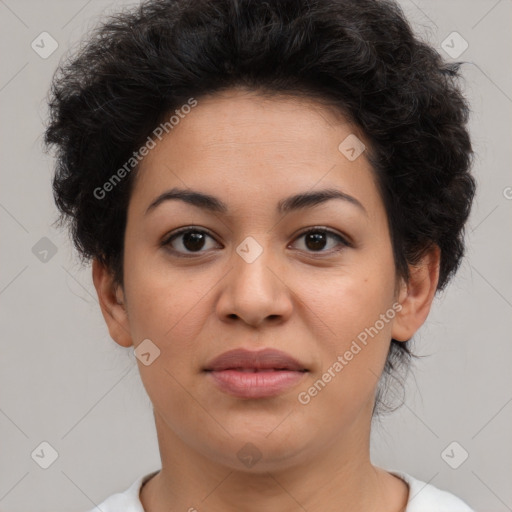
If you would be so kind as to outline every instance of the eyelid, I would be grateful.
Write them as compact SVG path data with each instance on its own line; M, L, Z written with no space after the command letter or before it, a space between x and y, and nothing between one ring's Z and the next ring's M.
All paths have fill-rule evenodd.
M324 255L331 255L340 251L346 247L354 247L349 237L329 228L322 226L309 226L296 233L290 245L296 242L302 236L312 232L323 232L338 239L343 247L326 251L304 251L309 255L316 257L321 257ZM170 242L185 232L198 232L206 234L218 244L219 244L216 238L208 229L192 225L190 226L185 226L176 230L165 236L161 244L162 247L168 247L171 252L181 257L187 258L188 257L194 258L202 253L206 253L208 251L201 251L185 253L178 251L170 247Z
M299 237L310 232L321 231L338 238L342 241L343 244L349 247L354 247L350 237L330 228L323 226L319 225L317 226L310 226L300 231L294 236L294 241ZM317 253L321 254L321 251ZM323 252L328 252L327 250ZM314 250L312 253L314 254Z
M184 226L173 231L164 237L163 244L168 243L172 239L177 236L185 232L192 231L202 232L206 234L215 239L215 237L208 229L201 227L193 225Z

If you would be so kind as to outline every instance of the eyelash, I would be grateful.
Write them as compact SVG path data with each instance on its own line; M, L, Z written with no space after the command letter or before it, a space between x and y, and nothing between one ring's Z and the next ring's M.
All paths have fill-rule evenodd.
M298 234L295 240L297 240L305 235L312 233L322 233L338 239L339 243L342 247L337 249L332 249L328 251L306 251L311 255L320 255L321 258L324 254L329 255L342 251L345 247L353 247L343 236L329 229L321 227L312 227ZM190 252L186 255L170 247L171 241L188 232L206 234L211 238L216 239L208 232L203 229L195 228L189 226L180 229L172 233L162 241L161 246L167 247L172 253L178 257L187 258L194 258L206 251L202 251Z

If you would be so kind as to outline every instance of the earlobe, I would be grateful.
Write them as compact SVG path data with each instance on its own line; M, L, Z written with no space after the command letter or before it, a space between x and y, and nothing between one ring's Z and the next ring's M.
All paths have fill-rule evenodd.
M115 285L112 273L102 264L95 258L92 263L92 276L102 313L110 333L111 338L120 345L126 347L133 345L133 342L131 338L123 291L119 285Z
M438 246L434 245L422 258L418 264L409 266L410 277L407 283L403 282L399 294L398 300L402 308L397 314L394 321L392 331L392 337L398 341L405 341L409 340L425 321L430 311L431 305L435 295L439 278L440 250Z

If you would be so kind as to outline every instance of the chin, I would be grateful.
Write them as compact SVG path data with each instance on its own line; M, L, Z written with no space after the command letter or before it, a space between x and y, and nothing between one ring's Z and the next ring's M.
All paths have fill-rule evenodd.
M247 424L236 428L233 424L229 430L231 437L227 435L224 441L213 446L210 444L208 451L217 462L223 464L233 470L254 473L264 473L270 471L284 470L299 464L306 462L307 453L314 450L315 439L308 440L300 436L301 429L287 429L275 428L279 423L272 423L261 422L256 429ZM211 443L213 439L206 440Z

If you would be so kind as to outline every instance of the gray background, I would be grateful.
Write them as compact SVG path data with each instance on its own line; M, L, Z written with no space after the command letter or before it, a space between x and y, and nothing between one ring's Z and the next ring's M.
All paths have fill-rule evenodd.
M129 3L103 0L71 1L0 0L0 108L2 119L0 130L1 186L0 193L1 259L0 292L2 333L0 367L0 511L86 511L114 492L126 489L137 477L161 467L150 402L140 381L133 349L121 348L110 339L97 302L89 268L81 268L66 234L51 226L57 216L50 190L53 160L42 152L41 142L46 114L45 97L52 74L62 56L103 16ZM390 469L400 469L460 496L474 508L485 512L512 510L512 389L510 376L512 311L510 214L512 207L511 147L512 77L512 0L404 1L400 2L417 31L446 55L440 44L455 30L470 44L458 60L464 60L465 90L473 108L471 127L476 158L474 170L480 187L467 232L468 254L456 278L436 300L429 318L416 337L417 352L428 356L418 363L407 387L406 401L401 409L375 426L372 450L374 463ZM30 45L46 30L60 45L49 58L42 58ZM48 469L42 469L31 455L46 440L59 456ZM445 452L454 466L465 452L470 456L455 470L442 459ZM45 255L40 249L48 245L47 237L58 252ZM454 441L458 443L453 450L445 449Z

